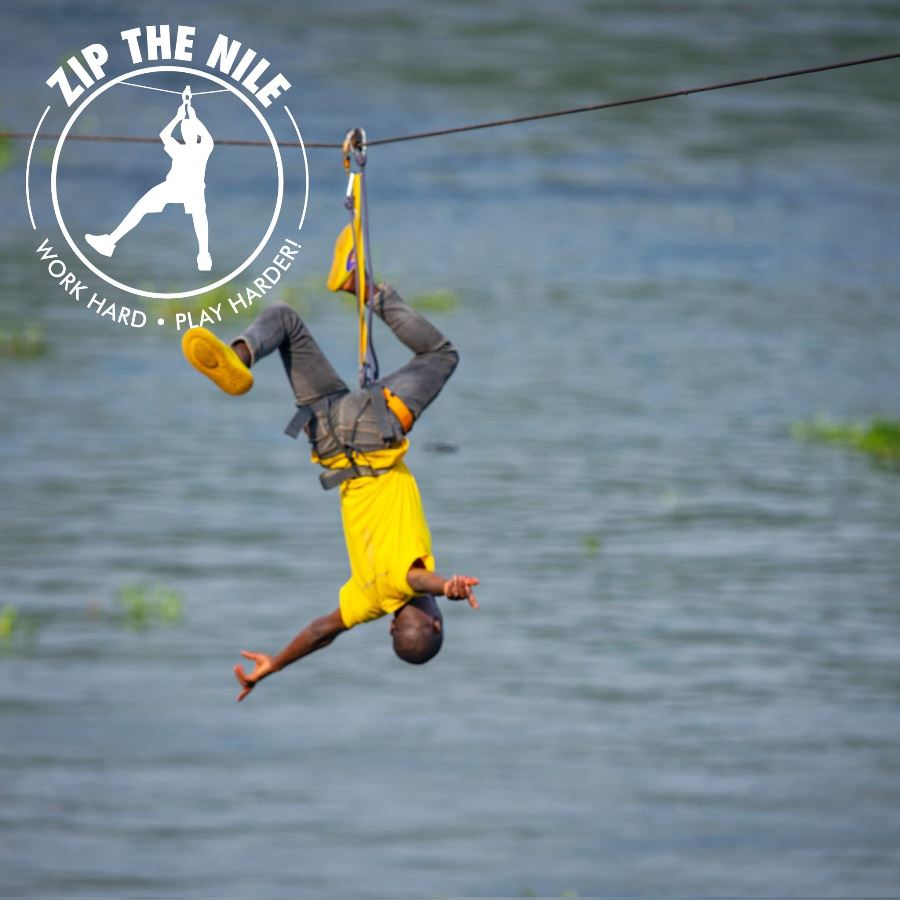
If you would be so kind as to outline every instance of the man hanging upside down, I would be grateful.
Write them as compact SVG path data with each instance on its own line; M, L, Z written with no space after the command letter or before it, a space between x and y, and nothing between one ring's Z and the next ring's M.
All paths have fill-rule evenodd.
M326 469L319 477L325 488L340 486L341 513L351 573L339 594L339 608L311 622L276 656L242 650L242 656L255 664L248 674L240 663L233 668L241 689L237 699L242 702L259 681L332 642L338 635L358 624L392 613L390 629L396 654L413 665L427 662L441 649L444 623L435 596L467 601L472 608L479 608L473 589L479 579L458 574L448 578L436 573L428 528L416 482L403 460L410 444L405 435L438 394L458 363L458 354L446 337L402 300L391 285L380 284L370 300L374 311L415 355L404 367L366 387L351 391L331 365L296 312L281 302L268 307L242 335L227 345L203 327L192 328L183 335L182 349L189 362L227 393L237 395L248 391L254 382L250 367L277 350L280 354L298 409L286 432L295 438L304 429L312 446L312 460ZM356 278L353 251L339 238L329 283L333 290L356 291Z
M85 240L101 255L111 257L115 251L117 243L149 213L160 213L169 203L182 204L186 215L191 215L198 244L197 267L199 271L210 271L212 267L208 238L208 224L205 195L205 174L208 161L214 147L214 142L209 132L196 115L190 101L190 89L186 88L177 114L159 134L165 150L172 160L171 168L164 181L147 191L137 202L113 232L99 235L85 234ZM184 143L180 143L172 135L179 122Z

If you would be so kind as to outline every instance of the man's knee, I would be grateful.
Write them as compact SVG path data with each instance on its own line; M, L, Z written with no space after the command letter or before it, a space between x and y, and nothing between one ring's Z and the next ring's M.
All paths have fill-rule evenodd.
M269 308L274 314L278 315L287 328L301 322L300 316L295 309L282 300L276 300Z
M459 353L449 340L437 351L444 362L448 370L448 378L455 370L459 361Z
M146 213L156 214L161 213L165 208L167 204L165 200L154 197L149 197L139 204L138 209L141 213L148 214Z
M163 211L168 203L168 194L165 183L152 188L143 195L136 205L136 209L143 214L152 213L159 213Z

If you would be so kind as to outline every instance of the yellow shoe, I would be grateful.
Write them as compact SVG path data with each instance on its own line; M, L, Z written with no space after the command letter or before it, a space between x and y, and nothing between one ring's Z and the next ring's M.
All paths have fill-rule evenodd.
M230 395L239 395L248 391L253 385L253 376L248 367L244 364L231 347L223 342L210 331L202 327L194 327L185 332L182 341L182 351L188 362L198 371L210 378L220 388Z
M330 291L336 292L346 289L356 269L356 258L352 228L348 223L341 231L336 241L333 258L327 281L327 286Z

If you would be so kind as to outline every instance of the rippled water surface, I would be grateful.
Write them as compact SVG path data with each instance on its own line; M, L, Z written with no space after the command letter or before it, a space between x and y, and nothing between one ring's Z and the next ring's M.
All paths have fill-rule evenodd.
M260 364L253 393L237 400L218 394L184 365L174 331L124 333L62 297L37 269L22 195L23 146L0 178L0 312L4 322L39 324L50 345L46 357L0 360L1 602L19 609L19 626L0 651L0 894L8 897L695 895L897 895L900 876L900 473L847 451L793 441L790 424L824 414L843 421L898 414L900 399L900 187L898 62L371 152L370 172L377 269L409 296L445 289L460 299L434 317L460 348L462 363L449 387L415 430L410 463L422 488L441 569L480 575L482 610L448 609L443 653L421 670L395 660L382 619L264 684L240 707L230 669L242 648L276 651L309 619L332 608L347 569L335 496L321 492L303 449L280 435L292 406L277 359ZM260 3L143 3L140 22L188 22L259 46L292 78L293 102L307 139L333 139L357 123L377 136L647 93L896 50L900 16L895 3L603 2ZM31 131L46 100L43 79L71 50L135 24L135 15L104 3L36 3L2 11L3 126ZM311 152L312 198L292 285L318 340L352 378L353 315L321 289L344 186L336 153ZM83 168L68 197L75 227L90 231L99 195L126 207L145 180L142 155L120 171L108 146L71 161ZM121 588L162 583L183 597L184 621L130 629L118 609ZM229 223L229 241L252 230L264 181L250 155L232 157L247 221ZM137 110L136 133L152 133L159 115L150 103ZM378 335L386 366L404 360L383 329Z

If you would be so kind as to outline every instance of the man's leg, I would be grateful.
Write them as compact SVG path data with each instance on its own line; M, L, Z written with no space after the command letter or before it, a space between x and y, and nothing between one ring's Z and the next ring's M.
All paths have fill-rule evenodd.
M326 395L349 390L323 353L300 317L292 308L281 302L277 302L265 310L246 331L232 342L232 346L247 365L252 365L278 349L298 405L306 405Z
M421 414L436 397L458 364L458 354L449 340L439 330L420 314L408 306L399 296L392 285L383 284L378 286L372 300L375 312L391 329L397 338L416 354L406 365L378 381L402 399L416 420Z
M103 256L110 257L114 254L118 241L138 224L147 213L156 213L161 212L169 201L169 186L165 181L146 192L137 202L114 231L109 234L85 234L85 241Z
M212 263L209 251L208 228L208 221L205 204L204 202L201 206L197 206L192 209L191 214L193 224L198 244L197 266L199 271L210 271L212 267Z
M122 237L133 229L143 218L148 213L158 213L162 211L168 201L169 189L167 184L163 182L146 192L137 202L125 217L120 224L109 236L113 243L117 243Z

